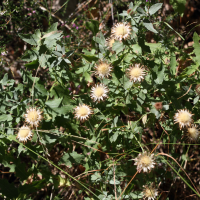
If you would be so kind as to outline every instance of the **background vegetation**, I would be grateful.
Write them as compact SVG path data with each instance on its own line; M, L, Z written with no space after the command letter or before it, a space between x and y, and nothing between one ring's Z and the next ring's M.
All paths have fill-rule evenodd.
M23 1L5 1L1 3L0 18L0 50L1 54L0 59L1 66L0 81L0 199L64 199L89 200L98 199L102 200L139 199L145 197L144 186L157 188L158 194L154 199L199 199L200 195L199 152L199 133L194 141L188 140L186 126L180 130L179 125L174 123L174 117L179 109L186 109L194 115L192 117L197 130L199 123L199 91L197 86L200 82L199 71L200 60L199 13L200 5L199 1L173 0L167 1L155 0L113 1L109 0L67 1ZM30 127L33 137L26 142L20 142L16 137L24 124L28 125L25 115L31 107L41 110L42 119L38 127ZM130 36L120 41L116 40L110 49L106 41L111 35L111 30L115 24L120 22L127 22L131 28ZM149 172L138 171L135 159L141 153L146 152L155 156L155 166ZM107 97L104 101L94 102L91 98L91 88L100 83L106 85L109 90ZM93 113L88 120L82 121L75 119L75 108L82 103L92 107ZM128 70L137 63L144 67L145 71L144 80L135 82L130 79ZM100 78L94 69L101 61L105 61L113 67L109 77Z

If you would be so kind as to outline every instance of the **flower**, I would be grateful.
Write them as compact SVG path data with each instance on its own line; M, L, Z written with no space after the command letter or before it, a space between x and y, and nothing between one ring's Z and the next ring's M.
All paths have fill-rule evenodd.
M122 22L124 23L118 23L112 27L111 32L113 38L117 40L120 40L120 42L123 38L124 40L126 39L130 36L131 32L131 26L129 24Z
M188 139L189 140L193 142L197 141L199 138L200 133L196 126L197 125L192 125L191 127L187 128L187 132L186 135Z
M131 66L128 70L127 68L127 74L131 80L135 81L133 82L139 81L140 83L143 78L144 80L144 76L146 75L145 69L142 67L140 67L140 64L135 64L135 66Z
M79 104L79 106L76 106L75 111L75 118L80 119L80 121L84 121L88 119L90 114L93 114L93 112L91 108L87 105L83 104Z
M101 78L107 77L110 76L110 71L111 73L112 67L106 62L104 62L100 61L99 64L98 63L95 67L96 71L95 74L99 76Z
M110 47L108 48L111 49L112 49L113 44L115 41L115 39L111 37L107 39L106 42L106 46Z
M25 143L26 142L28 141L26 140L31 140L33 135L33 134L28 126L22 126L19 130L19 131L16 138L20 140L18 141L21 141Z
M142 194L143 192L143 197L146 198L148 198L148 200L152 200L150 199L154 200L156 197L157 195L158 197L158 193L157 188L156 190L152 183L151 182L150 186L146 185L142 187L144 187Z
M76 29L78 30L79 28L77 25Z
M35 9L34 11L33 9L32 13L36 13Z
M185 126L188 126L186 127L190 126L193 121L192 117L193 113L192 115L188 110L180 109L182 110L177 110L179 111L175 114L174 118L174 122L177 123L179 123L180 130L181 129Z
M25 121L31 125L33 128L33 126L37 127L42 119L41 113L42 113L38 108L38 110L35 108L30 108L26 110L25 119Z
M107 94L109 90L108 89L104 84L100 84L98 85L94 85L96 86L92 87L91 92L91 97L94 101L98 101L99 102L101 100L105 100L103 99L108 97Z
M195 88L196 93L200 96L200 84L197 84Z
M142 153L141 153L134 159L132 160L135 160L135 164L133 165L137 165L137 169L140 174L141 170L143 170L143 172L147 172L149 169L150 171L152 167L153 169L155 164L154 159L154 154L150 154L150 155L146 152Z

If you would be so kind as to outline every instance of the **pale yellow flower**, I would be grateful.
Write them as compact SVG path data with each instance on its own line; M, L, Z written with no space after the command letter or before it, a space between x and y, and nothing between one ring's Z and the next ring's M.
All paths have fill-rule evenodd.
M193 121L192 117L193 113L192 115L188 110L180 109L182 110L177 110L179 111L175 114L174 118L174 122L176 123L180 123L179 124L180 129L184 128L185 126L188 127L190 126Z
M130 68L127 69L127 75L129 76L130 80L133 80L134 82L138 82L136 81L141 82L144 78L144 77L146 74L145 69L142 67L140 67L140 64L135 64L135 65L130 67Z
M41 116L42 112L38 109L34 108L30 108L26 110L25 119L25 121L29 124L30 124L31 127L36 126L34 127L38 127L40 122L42 119L42 114Z
M92 87L91 92L91 97L94 101L98 101L99 102L101 100L103 100L108 97L107 94L109 90L108 89L104 84L100 84L98 85L94 85L96 86Z
M131 32L131 28L130 24L122 22L123 23L118 23L112 27L111 31L112 37L116 40L120 40L120 42L123 38L125 40L130 36Z
M146 185L142 187L144 187L142 194L143 192L143 198L146 199L148 198L148 200L155 200L156 198L157 195L158 197L158 190L156 189L155 188L152 183L151 185L150 183L150 186Z
M133 165L137 165L137 169L139 173L140 172L143 170L143 172L148 172L148 170L152 170L150 169L154 168L155 163L154 160L154 154L149 154L146 152L142 153L141 153L134 159L132 160L135 160L135 164Z
M31 140L33 135L33 134L28 126L22 126L19 130L19 131L16 138L20 140L19 141L24 143L28 141L26 140Z
M95 73L97 75L101 78L107 77L110 76L110 72L112 71L112 67L106 62L100 61L95 67L96 70Z
M87 105L83 104L79 104L79 106L76 106L75 110L74 114L75 112L75 118L80 119L80 121L84 121L88 119L91 114L93 114L93 112L91 108Z
M197 128L196 125L192 125L191 127L187 128L187 132L186 135L189 141L194 142L198 140L199 138L200 132Z

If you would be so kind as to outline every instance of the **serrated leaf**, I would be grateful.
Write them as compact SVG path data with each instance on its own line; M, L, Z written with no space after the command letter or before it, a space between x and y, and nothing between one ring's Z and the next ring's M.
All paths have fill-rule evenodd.
M158 11L162 6L162 3L159 3L152 5L149 10L149 14L152 15Z
M21 39L29 44L33 45L37 45L41 42L40 41L41 34L39 30L38 31L37 29L35 34L19 34L19 36Z
M154 28L152 23L147 23L143 22L143 25L150 31L156 33L158 33Z

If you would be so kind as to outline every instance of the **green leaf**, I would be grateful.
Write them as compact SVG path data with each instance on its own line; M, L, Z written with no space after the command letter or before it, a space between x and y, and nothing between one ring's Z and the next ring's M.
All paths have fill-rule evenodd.
M196 56L196 59L199 65L200 65L200 46L199 42L200 38L196 32L195 32L193 36L193 40L194 42L193 46L194 48L194 52Z
M86 156L76 153L78 152L72 151L74 152L70 153L70 156L73 157L73 158L77 164L80 164L81 162L85 157Z
M160 3L155 3L157 4L152 5L149 10L149 14L152 15L158 11L162 6L164 4Z
M63 99L64 98L57 98L59 99L49 100L44 103L51 108L58 108L60 105Z
M39 84L38 81L35 85L35 87L39 92L45 96L47 95L47 91L44 86L44 84Z
M143 25L150 31L156 33L158 33L154 28L152 23L147 23L143 22Z
M41 42L40 41L41 34L39 30L38 31L37 29L35 34L19 34L19 37L23 40L29 44L33 45L37 45Z
M87 72L84 72L83 75L83 76L85 79L85 81L89 82L93 82L92 81L91 75Z
M96 56L90 55L86 55L84 54L81 56L91 63L92 61L96 61L95 62L99 60Z
M70 157L69 154L65 152L64 153L64 154L61 158L59 162L59 164L63 164L64 163L67 167L71 168L72 166L72 164L70 160L69 161Z
M37 69L39 65L39 64L38 60L35 60L30 63L25 64L26 67L30 69Z
M145 45L149 46L151 51L151 53L155 53L154 52L159 50L160 52L162 45L161 43L146 43L145 41Z
M171 55L170 64L170 71L172 75L175 75L176 73L176 54L175 56L174 51Z
M15 189L14 183L12 183L10 184L6 179L2 179L1 177L0 182L0 193L2 193L4 197L5 195L7 200L7 198L9 198L13 199L18 197L18 191L16 187Z
M164 75L166 75L164 73L165 69L164 65L160 66L162 67L161 71L157 71L157 79L154 81L158 84L162 84L164 79Z
M12 116L10 115L2 114L4 115L0 115L0 122L9 121L13 120L12 119Z
M113 44L112 49L114 51L118 54L119 52L123 51L124 47L123 43L119 41L115 41Z
M56 31L57 30L58 22L54 23L50 26L46 32L47 33L51 33L49 32Z
M144 10L140 7L137 7L136 11L141 14L146 14Z
M86 28L92 31L92 32L94 36L98 33L99 29L99 22L95 20L90 20L90 22L86 22Z
M186 7L185 4L186 6L186 0L170 0L170 4L171 4L173 8L175 13L177 12L181 15L185 13L184 12Z

